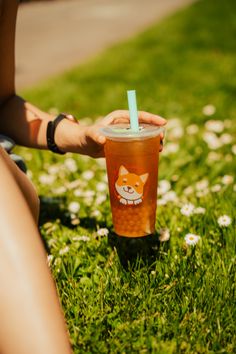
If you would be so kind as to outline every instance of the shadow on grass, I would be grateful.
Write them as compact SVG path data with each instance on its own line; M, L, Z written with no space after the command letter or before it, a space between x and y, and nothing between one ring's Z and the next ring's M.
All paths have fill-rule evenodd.
M61 198L55 197L49 197L40 196L40 206L39 227L40 227L47 222L52 221L60 220L60 223L65 226L72 229L76 228L78 225L72 225L71 220L70 213L65 210L64 206L66 202L66 198L60 197ZM83 227L88 229L92 229L92 230L96 229L98 223L96 219L91 217L79 217L79 225ZM106 227L106 222L99 222L100 227Z
M114 233L110 231L108 241L110 246L116 249L121 265L127 270L137 268L135 267L150 266L157 260L162 258L163 254L167 252L170 246L169 241L164 243L159 241L159 236L157 233L143 237L134 238L128 237L119 236Z
M139 237L135 238L120 236L114 233L113 229L109 229L108 243L111 248L116 249L121 264L125 270L131 270L142 267L150 266L155 263L156 260L160 260L170 247L170 242L160 242L158 233L157 233L143 237ZM48 222L59 220L61 224L71 229L75 229L78 225L72 225L70 215L64 208L65 202L65 198L61 197L60 198L40 196L40 208L39 227ZM98 222L95 218L87 217L79 218L79 225L86 229L95 231L98 226ZM107 227L106 222L99 221L99 227ZM43 239L45 247L48 251L46 240Z

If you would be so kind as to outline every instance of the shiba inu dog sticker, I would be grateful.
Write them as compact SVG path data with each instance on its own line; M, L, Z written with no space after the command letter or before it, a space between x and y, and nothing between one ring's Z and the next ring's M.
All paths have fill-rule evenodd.
M128 205L137 205L141 203L142 203L143 197L144 186L148 178L149 174L147 173L140 175L134 174L136 173L130 173L122 164L119 169L119 173L118 178L115 183L115 188L118 193L118 198L121 204Z

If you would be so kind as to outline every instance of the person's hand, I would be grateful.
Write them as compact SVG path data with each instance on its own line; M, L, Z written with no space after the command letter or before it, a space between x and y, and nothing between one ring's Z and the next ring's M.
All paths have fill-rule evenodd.
M90 126L83 126L79 124L77 125L71 124L65 120L59 125L57 129L58 139L56 141L59 147L64 151L76 152L81 154L90 156L96 158L100 157L104 157L104 145L106 141L106 137L101 133L101 128L112 124L125 123L129 123L130 119L130 115L128 110L117 110L112 112L102 119L96 122ZM161 126L165 125L167 121L163 118L157 115L139 110L138 114L139 122L142 123L153 124L151 125ZM65 140L63 144L59 139L60 130L62 135L63 122L68 125L64 127L64 136L66 131L68 139ZM163 134L161 134L161 140L160 151L162 150L162 146ZM68 134L69 129L72 131ZM73 129L70 128L73 126Z

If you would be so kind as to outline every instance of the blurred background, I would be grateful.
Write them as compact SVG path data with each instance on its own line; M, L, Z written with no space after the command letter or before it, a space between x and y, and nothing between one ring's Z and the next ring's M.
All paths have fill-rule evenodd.
M42 1L32 0L24 0L19 8L17 26L16 49L16 83L18 89L28 88L53 75L57 74L90 58L114 43L132 36L141 31L152 23L158 21L177 10L193 2L193 0L115 0L46 0Z

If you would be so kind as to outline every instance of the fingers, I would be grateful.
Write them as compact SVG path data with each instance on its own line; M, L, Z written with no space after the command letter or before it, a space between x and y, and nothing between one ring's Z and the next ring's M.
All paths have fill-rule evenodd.
M101 122L102 125L116 124L119 123L126 123L130 121L130 115L128 110L116 110L107 115ZM168 122L163 118L159 116L148 112L142 111L138 111L138 114L139 122L143 123L152 124L160 126L164 125Z
M98 125L93 125L95 126L91 126L89 130L88 136L96 143L100 145L104 145L106 141L106 137L101 133Z

